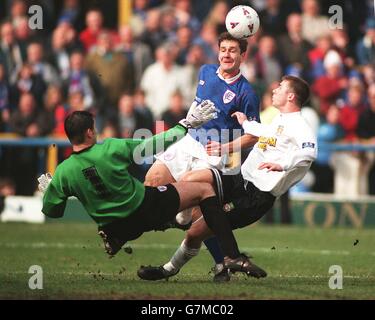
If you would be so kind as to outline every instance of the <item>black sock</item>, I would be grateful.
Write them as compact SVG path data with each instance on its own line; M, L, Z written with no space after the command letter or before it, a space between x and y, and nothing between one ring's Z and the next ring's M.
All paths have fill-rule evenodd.
M207 225L211 229L218 239L222 250L225 256L230 256L228 257L234 258L238 257L240 254L236 240L234 236L229 222L227 218L226 214L222 209L217 198L215 197L205 198L200 204L200 207Z

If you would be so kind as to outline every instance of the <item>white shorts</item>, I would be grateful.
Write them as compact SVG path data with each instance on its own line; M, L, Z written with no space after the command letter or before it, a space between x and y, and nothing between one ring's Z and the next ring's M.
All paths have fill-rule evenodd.
M201 169L216 168L220 170L224 169L227 156L209 156L206 151L203 145L194 139L189 135L187 135L176 143L172 145L164 152L157 154L155 158L164 163L168 168L171 174L176 181L180 180L181 176L188 171Z

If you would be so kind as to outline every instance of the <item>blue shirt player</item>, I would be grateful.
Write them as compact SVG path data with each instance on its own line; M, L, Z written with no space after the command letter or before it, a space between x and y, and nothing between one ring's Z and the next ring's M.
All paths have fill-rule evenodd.
M158 186L177 181L184 181L184 175L187 171L209 168L216 168L225 171L225 167L231 165L231 171L236 172L236 167L239 171L241 162L239 156L237 161L233 160L233 154L238 151L248 149L256 143L256 139L252 136L243 134L243 130L236 120L231 116L234 112L239 111L247 115L249 119L259 121L259 99L251 86L240 72L240 64L244 60L247 47L247 41L234 38L226 32L220 35L218 40L219 52L218 59L220 65L203 65L200 71L196 97L191 109L202 100L211 100L218 110L218 117L204 125L200 130L191 130L189 134L162 153L156 156L157 159L146 175L145 186ZM214 277L228 276L228 273L220 273L223 257L216 238L212 238L205 241L206 246L215 260L217 272ZM174 265L170 263L162 267L163 278L176 274L179 270L179 261L174 261ZM192 218L191 209L177 214L176 221L180 224L188 224ZM176 256L183 260L185 255L189 256L200 248L188 248L182 243ZM198 224L193 223L189 231L193 231ZM193 222L195 216L194 212L200 208L193 208Z

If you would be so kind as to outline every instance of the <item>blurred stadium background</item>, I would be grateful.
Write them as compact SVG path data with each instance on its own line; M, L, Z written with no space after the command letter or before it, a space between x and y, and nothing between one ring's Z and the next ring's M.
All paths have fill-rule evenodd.
M63 0L50 1L0 0L0 169L0 251L3 257L0 266L0 298L175 298L289 298L296 299L375 298L373 263L375 259L372 235L375 224L375 32L374 1L334 0L256 0L242 1L204 0L109 0L105 1ZM224 19L229 9L238 4L251 5L260 14L261 30L251 38L242 71L261 98L261 120L266 123L276 114L270 99L272 90L284 74L300 75L311 84L312 97L302 112L318 135L319 157L304 180L279 199L274 209L258 224L237 232L239 243L269 272L270 277L261 281L237 277L219 294L208 273L212 263L205 251L173 281L151 284L136 280L136 268L141 264L156 264L165 260L182 240L182 232L151 233L134 242L134 254L107 261L95 235L95 229L76 200L71 199L64 218L59 221L46 220L40 212L41 198L36 189L38 175L47 171L53 172L57 163L68 157L71 151L63 131L63 119L72 110L89 110L95 113L100 137L132 137L137 129L147 129L154 133L167 129L184 116L194 97L198 71L203 63L217 63L217 36L225 29ZM28 289L28 267L33 264L43 265L45 273L45 289L38 292ZM344 273L344 291L328 289L329 269L330 265L342 265ZM28 9L37 4L42 10L42 29L30 29L29 22L33 15ZM142 180L149 166L134 169L133 174Z

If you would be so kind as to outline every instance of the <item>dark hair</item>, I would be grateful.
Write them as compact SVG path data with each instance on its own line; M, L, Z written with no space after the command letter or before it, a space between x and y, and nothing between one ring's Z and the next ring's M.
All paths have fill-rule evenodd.
M282 81L288 81L288 85L293 92L296 96L296 100L297 104L301 106L305 104L308 100L310 95L310 89L308 83L304 80L298 77L288 75L283 77L282 76Z
M246 52L248 43L247 40L248 39L238 39L234 37L228 32L224 32L220 34L218 40L218 45L220 49L221 42L225 40L234 41L238 43L239 45L240 50L241 54L245 52Z
M67 136L70 142L76 144L80 144L84 142L85 138L85 134L88 129L94 129L94 117L90 112L86 111L75 111L69 115L65 120L64 125L64 129Z

